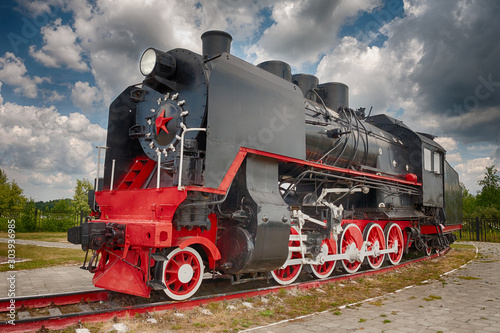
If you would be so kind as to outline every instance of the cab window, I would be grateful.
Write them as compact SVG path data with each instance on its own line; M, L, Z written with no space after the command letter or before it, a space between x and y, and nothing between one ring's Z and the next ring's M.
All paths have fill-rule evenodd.
M426 148L424 148L424 169L427 171L432 171L432 154L430 150Z
M434 152L433 160L434 164L433 171L439 174L441 174L441 154L437 152Z
M442 173L442 157L441 153L431 151L430 149L424 148L424 168L426 171L433 172L440 174Z

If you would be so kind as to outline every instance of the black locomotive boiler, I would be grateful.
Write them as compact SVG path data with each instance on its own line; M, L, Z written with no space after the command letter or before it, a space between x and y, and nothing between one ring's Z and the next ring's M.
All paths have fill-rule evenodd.
M340 82L319 83L315 76L304 74L291 74L290 66L280 61L270 61L255 66L230 54L231 35L220 31L208 31L202 35L203 55L181 48L165 52L150 48L143 53L140 64L144 82L126 88L110 106L104 174L98 181L92 201L95 218L69 230L67 239L93 254L87 266L97 287L148 297L152 289L162 290L174 300L188 299L197 291L206 272L240 281L272 276L279 284L291 284L304 268L320 279L329 277L337 262L349 273L355 273L363 263L376 270L387 260L391 264L398 264L405 250L411 247L421 251L446 248L454 239L452 232L461 228L461 192L457 174L446 161L444 149L428 134L415 132L401 122L384 114L367 116L364 109L353 110L349 107L348 87Z

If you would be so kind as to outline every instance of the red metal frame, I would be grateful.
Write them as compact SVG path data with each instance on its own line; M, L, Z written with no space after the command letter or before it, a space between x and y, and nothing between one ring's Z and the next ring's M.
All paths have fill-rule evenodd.
M448 233L461 230L462 229L462 225L444 225L442 226L441 226L443 234L444 233ZM421 233L424 234L436 234L437 232L436 227L432 225L425 225L421 226Z
M413 185L422 186L422 184L417 182L416 179L413 181L409 181L405 179L406 175L404 175L400 178L385 176L343 168L336 167L315 162L298 159L275 154L253 149L247 148L240 148L240 155L242 152L249 153L274 158L280 161L290 163L313 167L326 170L354 176L359 176L395 182L408 185Z

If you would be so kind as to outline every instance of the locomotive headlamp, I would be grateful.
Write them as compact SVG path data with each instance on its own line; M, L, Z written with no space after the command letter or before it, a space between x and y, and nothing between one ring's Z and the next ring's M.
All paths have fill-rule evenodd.
M141 57L140 62L140 70L142 74L146 76L150 74L153 71L156 64L157 57L156 52L157 51L152 48L150 48L145 51Z
M172 77L175 71L176 67L176 63L175 58L171 55L167 53L157 50L153 48L150 48L145 51L141 57L140 64L140 70L143 75L147 76L151 74L158 75L168 79Z

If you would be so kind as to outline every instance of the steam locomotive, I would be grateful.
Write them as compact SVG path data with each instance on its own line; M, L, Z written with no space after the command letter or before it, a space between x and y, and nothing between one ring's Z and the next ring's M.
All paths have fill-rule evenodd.
M354 273L364 265L377 270L385 261L395 266L410 247L426 253L445 248L455 240L452 232L461 228L461 191L457 174L445 160L445 150L428 134L415 132L400 121L383 114L371 116L362 108L353 111L348 104L348 86L334 82L320 84L314 75L291 74L290 66L280 61L268 61L255 66L230 54L231 36L223 31L209 31L201 35L203 55L182 48L164 52L151 48L144 52L140 61L140 71L145 77L143 82L126 88L110 106L103 179L97 178L96 190L90 192L94 218L68 230L68 240L93 254L83 267L93 273L94 286L149 298L151 290L163 290L173 300L184 300L195 294L207 272L210 276L229 278L235 283L270 277L283 286L294 282L303 269L319 279L327 278L339 263L347 273Z

